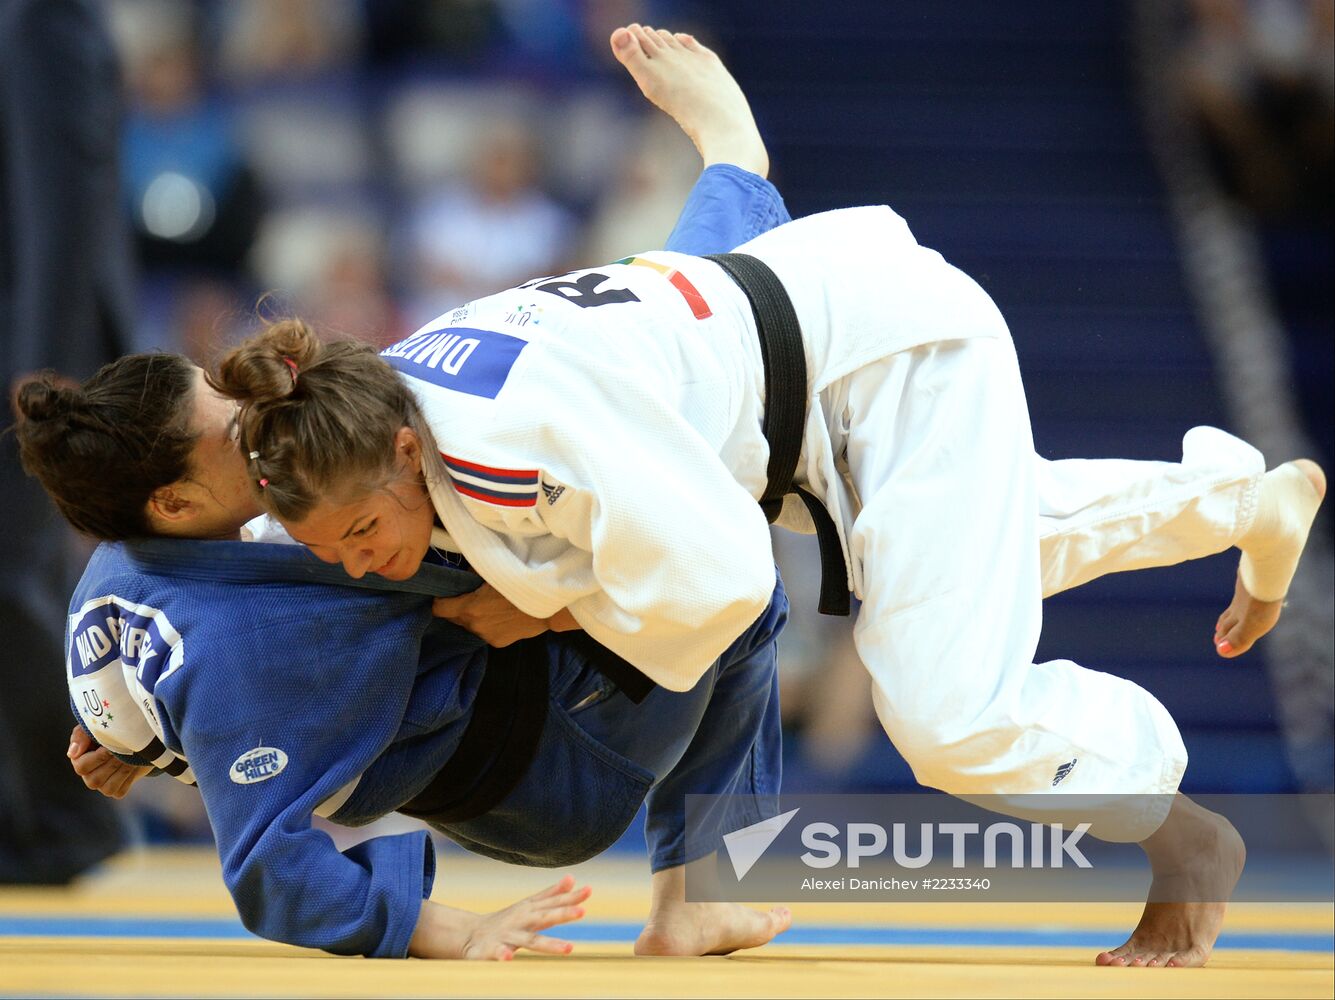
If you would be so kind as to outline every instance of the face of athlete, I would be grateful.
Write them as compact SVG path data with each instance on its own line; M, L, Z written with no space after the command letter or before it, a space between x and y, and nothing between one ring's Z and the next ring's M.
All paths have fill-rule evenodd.
M290 536L327 563L341 563L350 577L359 578L370 572L392 580L406 580L418 570L429 548L435 513L421 476L421 457L414 432L404 427L396 439L400 471L394 480L380 490L349 500L343 498L321 502L303 520L282 522Z
M188 472L183 478L156 491L149 501L149 520L159 533L176 537L204 539L238 537L242 525L263 511L249 488L246 466L238 448L237 405L208 386L201 369L196 369L191 404L190 430L197 438L190 456Z

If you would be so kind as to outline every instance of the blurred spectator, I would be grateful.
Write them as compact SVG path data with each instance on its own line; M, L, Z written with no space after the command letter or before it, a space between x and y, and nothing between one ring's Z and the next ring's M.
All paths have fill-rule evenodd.
M205 97L203 60L194 38L198 27L192 5L171 0L121 0L117 7L122 23L136 38L128 74L134 105L126 130L127 197L138 237L142 262L149 271L208 270L233 273L240 265L253 239L263 207L258 186L235 137L226 108Z
M1329 0L1190 0L1192 21L1182 63L1186 93L1201 120L1232 193L1261 214L1280 217L1315 209L1328 218L1331 210L1331 178L1335 139L1335 5Z
M353 0L230 0L218 10L222 21L222 46L221 71L226 78L239 81L305 77L330 68L347 65L358 55L361 42L360 14Z
M540 163L533 136L523 122L512 120L495 123L480 138L466 179L429 194L416 209L409 223L408 239L414 303L414 318L422 322L472 299L510 286L534 276L566 271L575 237L574 219L538 187Z
M174 285L165 299L165 330L160 337L162 343L172 343L173 348L202 366L217 361L221 349L249 332L246 312L239 308L237 291L234 285L218 278L198 276Z
M7 393L17 378L47 367L83 379L126 347L132 325L133 276L128 264L128 234L118 207L121 96L116 58L96 6L87 0L0 0L0 383ZM22 472L12 434L0 440L0 493L5 509L0 528L0 630L5 642L0 675L0 883L64 883L120 848L124 834L110 802L86 790L64 757L73 718L65 682L63 621L71 587L72 537L37 484Z
M320 275L318 282L303 300L311 304L303 313L311 316L319 328L335 335L367 341L379 347L386 347L404 338L412 331L391 295L386 280L383 255L377 242L374 246L351 242L332 247L326 267Z
M582 262L606 262L662 245L671 231L699 172L700 158L690 141L674 123L661 115L644 120L637 139L623 157L620 172L614 179L609 193L597 207L588 228L580 258Z
M254 269L263 287L280 290L284 307L305 317L319 329L334 336L354 338L385 347L411 332L392 294L387 279L386 251L377 219L346 210L309 208L275 213L268 218L254 252Z

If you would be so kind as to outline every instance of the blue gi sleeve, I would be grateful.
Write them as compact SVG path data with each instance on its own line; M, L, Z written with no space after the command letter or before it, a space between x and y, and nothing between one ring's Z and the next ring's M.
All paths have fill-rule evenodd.
M154 775L162 773L151 761L136 754L121 753L104 747L95 734L89 728L78 711L71 696L70 703L71 712L78 726L90 737L93 745L89 752L98 748L106 749L109 754L124 763L139 767L154 767Z
M371 839L341 854L326 834L311 827L314 809L360 775L392 740L402 720L416 670L421 625L430 613L422 598L372 598L352 590L324 600L312 621L339 621L340 629L299 635L300 622L280 621L232 635L230 643L198 643L192 660L158 683L155 694L172 715L184 753L189 757L214 831L225 880L245 927L263 937L340 954L403 958L434 879L434 852L425 831ZM415 613L407 614L404 601L414 601Z
M663 249L693 255L701 255L727 252L753 238L791 220L780 193L768 180L730 164L715 164L705 170L693 188L674 228Z

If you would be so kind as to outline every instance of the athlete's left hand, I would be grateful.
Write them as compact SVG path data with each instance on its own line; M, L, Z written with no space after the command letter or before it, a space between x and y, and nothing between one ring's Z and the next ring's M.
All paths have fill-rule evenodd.
M72 732L68 756L75 771L90 790L98 791L105 796L117 799L123 798L135 781L152 771L152 767L138 767L121 761L104 748L96 745L81 726L75 726Z
M538 635L553 628L552 621L532 617L519 610L490 585L484 583L477 591L457 597L434 599L432 613L457 624L483 639L490 647L501 648L518 641Z
M427 900L422 903L418 923L411 938L408 951L413 957L508 961L521 949L552 955L570 954L574 947L570 942L539 932L581 919L585 913L582 905L592 892L588 886L576 888L573 876L566 876L557 883L504 909L489 914L478 914L453 908Z

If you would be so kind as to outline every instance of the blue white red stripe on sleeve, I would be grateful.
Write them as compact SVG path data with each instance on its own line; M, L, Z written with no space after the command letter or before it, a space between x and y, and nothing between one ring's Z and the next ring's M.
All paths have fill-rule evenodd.
M441 453L455 491L467 497L500 506L513 507L530 507L536 505L539 488L540 469L508 469L488 466L470 462Z

